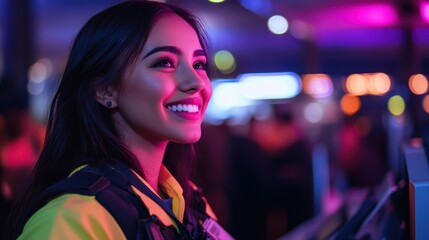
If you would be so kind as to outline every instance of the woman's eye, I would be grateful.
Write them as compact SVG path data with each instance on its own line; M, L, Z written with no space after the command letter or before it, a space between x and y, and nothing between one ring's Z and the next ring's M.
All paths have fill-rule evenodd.
M154 67L169 68L173 68L174 66L173 61L170 59L162 59L158 61L152 66Z
M198 70L207 70L207 64L204 62L196 62L198 63L194 64L194 68Z

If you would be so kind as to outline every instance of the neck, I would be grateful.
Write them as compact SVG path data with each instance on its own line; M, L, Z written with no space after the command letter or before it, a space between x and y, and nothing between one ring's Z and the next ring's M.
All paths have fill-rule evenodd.
M116 126L118 130L122 133L122 141L126 144L128 148L137 159L141 169L142 169L146 182L153 188L155 192L160 193L158 186L159 175L164 155L168 142L160 139L155 136L147 135L146 137L142 137L142 134L137 132L132 128L126 122L122 117L118 111L113 116L116 122Z
M146 182L153 188L155 192L160 193L158 186L160 169L162 164L163 159L166 147L166 143L161 146L154 146L150 147L136 146L130 146L130 150L136 157L139 163L144 175Z

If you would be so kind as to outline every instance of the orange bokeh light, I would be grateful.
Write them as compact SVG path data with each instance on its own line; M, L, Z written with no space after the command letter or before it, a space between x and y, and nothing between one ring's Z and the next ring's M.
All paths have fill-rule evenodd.
M383 73L367 73L363 74L351 74L346 80L346 88L347 92L353 95L358 96L366 95L367 94L380 96L386 94L390 90L391 86L391 79L387 74Z
M356 96L349 94L347 94L343 96L340 102L340 106L342 111L347 115L353 115L359 110L361 106L361 102L359 98Z
M307 94L315 98L322 98L331 96L333 91L333 85L331 77L326 74L305 74L302 76L303 86L303 91Z
M427 95L423 98L422 105L422 106L425 112L429 113L429 95Z
M356 96L365 95L367 92L367 87L368 83L367 79L364 75L360 74L351 74L346 80L346 90L351 94Z
M409 78L408 84L410 91L417 95L421 95L427 92L428 88L428 81L426 77L424 75L420 74L415 74Z
M369 94L376 95L378 96L383 95L388 92L391 86L391 81L388 75L384 73L375 73L371 74L366 74L366 75L368 79L368 90Z

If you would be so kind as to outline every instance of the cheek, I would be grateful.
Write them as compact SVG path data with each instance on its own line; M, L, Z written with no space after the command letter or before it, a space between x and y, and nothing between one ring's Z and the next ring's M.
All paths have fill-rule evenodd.
M212 93L212 87L210 79L207 84L208 99L211 99Z
M140 74L140 75L132 77L122 92L122 96L126 99L131 100L131 98L135 100L134 104L149 104L147 103L153 104L153 101L159 101L167 95L170 90L170 88L160 80L158 76Z
M206 86L203 92L205 100L206 100L206 104L208 104L209 100L211 99L212 93L212 87L210 79L209 81L208 79L206 83L205 87Z

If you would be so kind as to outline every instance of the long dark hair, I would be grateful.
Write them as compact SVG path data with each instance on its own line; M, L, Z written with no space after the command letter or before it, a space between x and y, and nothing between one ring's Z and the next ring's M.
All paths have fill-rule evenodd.
M23 211L27 202L34 196L52 184L67 177L71 172L81 165L88 164L100 165L108 163L112 159L119 159L143 176L143 172L135 158L122 142L114 125L108 109L100 105L96 100L96 89L109 86L120 86L122 77L127 69L134 64L143 48L155 19L164 13L169 12L177 14L192 26L199 37L200 42L204 50L208 53L207 38L200 21L186 9L163 3L148 1L127 1L113 6L92 17L83 27L78 34L72 46L70 54L61 82L52 102L47 126L45 142L40 156L35 167L30 185L20 204L21 209L17 210L18 214ZM189 191L188 187L189 165L194 157L193 144L168 143L164 159L164 163L178 180L184 189L186 199ZM22 226L15 227L19 230Z

